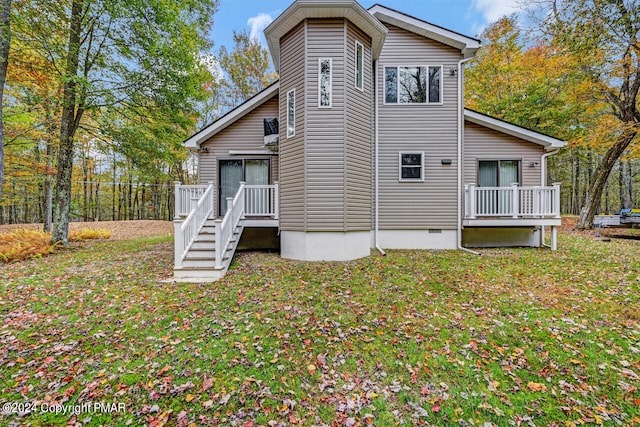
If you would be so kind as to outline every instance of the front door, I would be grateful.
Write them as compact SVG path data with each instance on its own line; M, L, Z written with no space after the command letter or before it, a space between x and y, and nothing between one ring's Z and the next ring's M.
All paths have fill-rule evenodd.
M234 198L239 188L241 181L245 181L247 185L269 185L269 159L234 159L232 160L219 160L219 167L220 182L219 191L220 199L219 208L219 215L223 216L227 210L227 197Z

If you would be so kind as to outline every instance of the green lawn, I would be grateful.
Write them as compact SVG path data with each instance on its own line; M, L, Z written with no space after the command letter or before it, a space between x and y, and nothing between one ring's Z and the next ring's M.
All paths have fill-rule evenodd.
M603 241L562 233L559 250L513 249L482 251L482 257L459 251L395 251L348 263L305 263L282 260L276 254L256 253L239 254L226 278L214 284L161 284L160 279L172 276L172 243L168 238L93 243L41 259L0 266L0 401L36 404L33 413L0 416L0 424L56 425L77 422L92 425L236 425L240 426L321 425L412 425L507 426L640 425L640 255L640 241L624 240ZM87 403L120 404L120 412L101 412ZM76 415L48 413L54 402L81 413Z

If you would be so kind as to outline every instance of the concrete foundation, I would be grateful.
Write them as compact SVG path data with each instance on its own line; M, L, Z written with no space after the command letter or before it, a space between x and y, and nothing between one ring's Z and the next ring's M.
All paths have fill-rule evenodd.
M307 261L347 261L369 256L371 247L370 242L370 231L354 232L309 232L281 231L281 257L288 259Z
M379 230L378 235L379 246L384 249L456 249L456 230L442 229L433 229L429 230Z

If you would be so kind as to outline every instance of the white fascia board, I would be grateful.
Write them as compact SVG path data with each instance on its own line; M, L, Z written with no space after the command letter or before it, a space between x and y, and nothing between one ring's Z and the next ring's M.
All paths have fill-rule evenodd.
M527 129L510 123L481 114L471 110L465 109L464 114L465 120L479 125L488 128L543 146L546 151L552 151L566 146L568 142Z
M276 82L268 87L226 114L211 124L189 138L183 142L184 146L191 149L198 149L200 144L263 104L279 92L279 82Z
M346 18L372 38L372 59L377 59L381 51L388 31L386 27L366 10L356 0L297 0L272 22L264 31L276 72L279 72L280 62L280 39L284 36L303 20L311 18Z
M373 15L379 20L417 34L437 41L460 50L464 58L473 57L477 51L481 46L481 41L438 26L383 6L376 4L368 10Z

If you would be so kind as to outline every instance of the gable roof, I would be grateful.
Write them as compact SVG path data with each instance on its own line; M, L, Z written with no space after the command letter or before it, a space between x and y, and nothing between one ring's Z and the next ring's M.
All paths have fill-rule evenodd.
M264 31L274 64L275 70L279 73L280 59L280 39L290 31L304 19L313 18L346 18L372 38L372 51L373 59L377 59L382 49L388 29L366 10L355 0L296 0L268 26Z
M464 116L465 120L509 135L514 136L527 141L538 144L544 147L545 151L550 151L561 148L567 145L567 142L548 135L519 126L469 109L464 108Z
M379 20L414 33L437 41L460 50L465 58L473 57L481 45L480 40L452 31L388 7L379 4L375 4L367 10Z
M198 149L200 144L221 131L249 113L259 107L279 94L279 81L276 81L253 96L204 128L184 141L183 145L188 148L193 149Z

